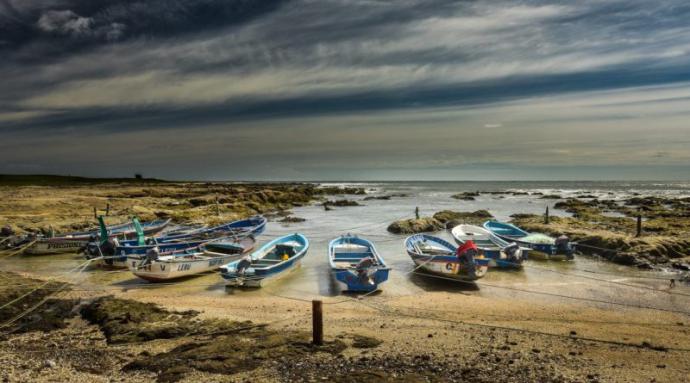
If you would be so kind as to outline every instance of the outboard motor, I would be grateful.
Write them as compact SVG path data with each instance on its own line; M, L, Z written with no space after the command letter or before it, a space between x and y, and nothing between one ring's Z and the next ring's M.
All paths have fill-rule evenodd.
M144 266L148 265L159 259L160 253L160 249L156 246L147 250L142 262L139 266Z
M366 284L374 285L374 282L371 277L370 271L372 271L372 267L376 265L376 260L370 257L366 257L359 261L359 262L356 266L356 272L359 279L361 283Z
M476 271L475 256L479 255L479 251L476 245L472 240L468 240L461 246L457 250L456 254L460 261L463 265L468 271L472 272Z
M109 265L113 265L116 249L119 245L118 239L114 238L109 238L108 240L100 244L100 251L104 258L104 262Z
M116 248L120 245L116 238L110 238L106 241L100 244L97 235L91 235L89 241L84 250L87 258L88 259L98 258L102 256L105 258L104 261L106 264L113 265L113 259L112 259L115 255Z
M561 254L566 255L569 259L573 258L574 249L573 248L568 237L564 235L560 235L555 241L556 250L556 254Z
M510 245L506 246L503 250L507 257L508 261L514 264L519 264L523 261L522 251L517 243L511 243Z
M244 258L237 264L236 268L237 270L237 274L244 274L245 271L250 267L251 267L251 260L247 258Z

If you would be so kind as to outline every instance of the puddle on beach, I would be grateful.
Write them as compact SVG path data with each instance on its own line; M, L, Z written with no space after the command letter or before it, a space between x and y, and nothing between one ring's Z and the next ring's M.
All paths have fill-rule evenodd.
M454 193L479 190L492 191L517 188L504 185L437 183L398 184L360 184L376 195L406 193L407 197L393 197L389 200L362 200L364 196L341 196L345 198L358 200L364 206L336 207L327 212L320 204L292 209L294 217L306 218L305 222L285 224L270 221L265 233L258 237L257 247L278 236L296 232L304 233L310 239L310 249L300 268L263 289L226 291L221 278L215 272L168 283L154 284L138 279L126 270L107 270L90 266L78 275L73 271L85 260L76 254L45 256L17 256L0 260L0 264L5 270L30 272L45 277L60 277L74 282L83 288L107 291L136 289L168 294L191 295L210 295L232 299L248 299L277 292L284 296L306 299L337 296L341 294L329 272L326 253L329 240L339 235L349 233L360 235L372 240L393 270L389 279L371 299L413 295L428 291L446 291L492 298L517 299L530 302L579 303L608 308L619 308L612 304L570 300L558 295L675 310L687 310L690 299L684 296L666 294L614 283L608 281L661 289L668 288L672 273L646 271L614 264L581 255L571 262L526 262L524 270L516 271L492 270L476 284L461 283L413 273L413 264L402 246L406 236L389 234L385 228L395 220L413 217L417 205L423 217L445 209L461 211L488 210L499 220L507 220L515 213L543 213L548 204L552 215L569 215L552 207L558 199L541 199L539 195L483 194L474 201L462 201L449 198ZM578 195L578 188L572 187L530 189L530 193L557 194L565 197ZM612 198L629 195L629 188L619 190L599 190L592 192ZM678 284L674 291L690 294L690 286ZM434 234L452 241L447 231ZM546 294L532 294L524 290L537 292ZM664 188L657 193L668 193ZM688 189L677 192L688 194Z

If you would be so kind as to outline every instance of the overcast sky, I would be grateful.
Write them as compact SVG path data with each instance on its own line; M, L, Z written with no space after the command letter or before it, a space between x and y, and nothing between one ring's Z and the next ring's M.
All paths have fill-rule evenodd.
M136 172L163 178L235 180L508 179L690 179L690 3L686 0L509 1L385 0L0 0L0 173L50 173L95 176L129 176Z

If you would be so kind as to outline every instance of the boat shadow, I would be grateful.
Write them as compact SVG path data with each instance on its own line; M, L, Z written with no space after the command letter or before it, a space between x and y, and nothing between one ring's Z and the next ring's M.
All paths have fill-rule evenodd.
M383 291L382 289L377 289L376 291L370 292L362 292L348 291L344 291L340 292L340 295L345 296L352 298L369 297L375 297L380 295L384 292Z
M476 283L471 281L455 280L448 278L444 278L437 275L421 271L417 271L409 274L408 278L410 282L425 291L430 292L437 292L441 291L448 292L455 292L459 293L480 291L479 287Z
M182 288L203 287L205 291L215 291L224 289L226 287L221 280L204 278L219 274L214 271L206 271L208 272L181 277L164 281L148 281L137 277L133 277L128 279L115 282L110 285L122 288L123 290L140 288L155 289L172 288L170 287Z

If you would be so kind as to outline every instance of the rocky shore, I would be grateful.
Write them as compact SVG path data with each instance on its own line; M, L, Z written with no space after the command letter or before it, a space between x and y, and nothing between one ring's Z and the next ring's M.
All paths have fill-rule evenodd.
M620 201L582 197L563 200L556 203L554 207L572 213L573 217L550 217L549 224L545 223L544 216L530 215L515 215L513 222L526 230L546 233L554 236L566 235L581 245L578 250L585 254L600 256L613 262L647 269L662 266L686 270L690 269L690 198L635 197ZM642 219L642 234L637 236L637 220L638 214Z
M357 205L354 201L343 200L329 201L326 197L334 195L360 195L365 193L363 188L319 187L315 184L297 183L256 184L246 183L182 183L155 181L141 181L89 183L73 183L70 179L61 184L51 177L52 184L39 186L32 184L0 183L0 221L12 234L38 233L42 234L66 232L93 228L95 222L93 209L97 208L99 215L108 212L107 222L111 224L125 222L135 215L144 221L159 218L171 218L175 224L214 224L242 218L257 214L283 212L295 207L323 200L325 205L342 206Z

